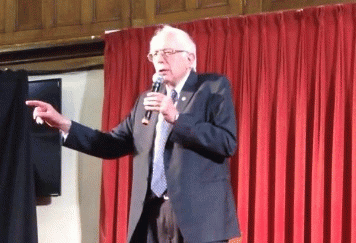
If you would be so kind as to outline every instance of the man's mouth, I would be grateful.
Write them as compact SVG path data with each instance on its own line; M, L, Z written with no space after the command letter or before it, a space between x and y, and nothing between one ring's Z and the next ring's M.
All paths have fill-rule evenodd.
M161 69L157 72L161 73L165 73L169 71L168 69Z

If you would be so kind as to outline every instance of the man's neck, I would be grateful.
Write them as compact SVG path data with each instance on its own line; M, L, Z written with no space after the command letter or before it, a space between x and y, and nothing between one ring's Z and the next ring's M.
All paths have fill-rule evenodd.
M179 94L181 90L189 76L191 72L191 69L189 69L189 70L182 79L178 80L179 81L173 84L174 85L166 84L166 87L169 92L170 91L174 89L175 89Z

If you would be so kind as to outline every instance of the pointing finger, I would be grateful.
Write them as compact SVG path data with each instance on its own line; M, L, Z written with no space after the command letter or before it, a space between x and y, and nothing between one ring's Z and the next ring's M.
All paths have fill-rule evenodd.
M27 104L25 105L32 106L37 106L42 108L46 108L48 104L45 102L37 100L29 100L25 102Z

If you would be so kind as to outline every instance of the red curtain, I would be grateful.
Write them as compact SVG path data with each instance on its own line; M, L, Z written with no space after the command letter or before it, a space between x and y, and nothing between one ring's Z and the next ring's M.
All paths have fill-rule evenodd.
M215 72L225 74L231 81L234 94L238 124L238 151L231 161L232 180L244 243L277 242L304 242L323 243L356 242L356 121L356 38L356 4L324 6L301 10L246 16L200 20L176 25L191 34L197 44L198 72ZM103 117L103 130L110 130L127 115L139 93L150 88L154 69L145 57L148 53L149 41L156 27L120 30L105 36L105 95ZM129 207L131 180L131 159L127 157L119 160L105 161L103 165L102 198L101 202L100 241L104 243L125 242Z

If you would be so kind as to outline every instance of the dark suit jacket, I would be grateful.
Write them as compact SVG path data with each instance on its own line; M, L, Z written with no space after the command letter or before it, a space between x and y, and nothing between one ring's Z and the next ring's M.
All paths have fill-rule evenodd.
M181 92L177 106L180 115L173 127L166 145L165 156L165 171L167 179L168 195L177 218L179 227L186 242L208 242L229 239L240 235L231 187L228 157L234 154L236 143L236 126L234 109L229 81L225 77L213 74L198 75L192 71ZM128 117L109 133L102 133L73 122L68 136L64 145L91 155L104 158L114 158L133 153L133 180L129 224L128 240L129 242L142 212L150 177L149 170L151 164L157 114L152 115L150 124L146 126L141 123L145 110L143 104L145 93L140 96Z

